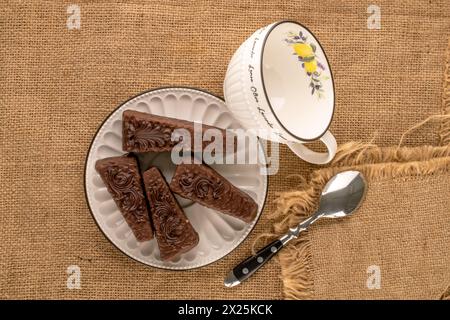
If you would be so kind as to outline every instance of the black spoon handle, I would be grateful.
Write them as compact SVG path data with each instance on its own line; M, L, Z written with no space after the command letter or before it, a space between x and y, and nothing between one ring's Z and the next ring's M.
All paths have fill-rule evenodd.
M253 256L249 257L233 269L227 278L225 285L229 286L233 286L242 282L249 278L250 276L258 270L268 261L283 247L283 242L277 239L260 250ZM227 283L227 279L229 282L229 279L234 279L235 283Z

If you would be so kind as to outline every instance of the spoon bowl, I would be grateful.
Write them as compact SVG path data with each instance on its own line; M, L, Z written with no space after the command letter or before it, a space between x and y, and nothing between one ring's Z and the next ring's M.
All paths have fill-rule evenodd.
M317 211L318 217L333 218L338 218L347 216L352 214L357 210L365 196L366 190L366 182L362 174L357 171L346 171L337 174L329 180L324 188L320 199L319 208Z

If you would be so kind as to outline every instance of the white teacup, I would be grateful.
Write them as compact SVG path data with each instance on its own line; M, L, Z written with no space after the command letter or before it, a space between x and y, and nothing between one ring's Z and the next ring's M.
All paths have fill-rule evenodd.
M224 83L224 94L227 106L245 128L268 133L264 138L287 144L296 155L308 162L316 164L324 164L330 162L335 154L337 146L335 138L328 130L332 120L335 101L332 74L325 53L318 41L308 29L296 22L290 21L281 21L269 25L258 30L240 46L233 56L229 64ZM320 139L328 149L326 153L321 153L310 150L304 144Z

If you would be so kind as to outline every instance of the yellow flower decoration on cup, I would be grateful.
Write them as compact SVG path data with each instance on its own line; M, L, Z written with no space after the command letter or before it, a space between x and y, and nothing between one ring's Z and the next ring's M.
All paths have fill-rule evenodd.
M302 68L304 69L311 82L310 81L311 94L316 94L318 98L322 98L324 96L324 92L323 88L322 81L330 79L328 77L322 75L322 71L325 70L325 66L317 60L316 51L316 46L312 43L307 43L307 38L300 30L299 34L294 33L290 32L285 40L287 44L293 48L294 52L293 54L296 55L301 63Z

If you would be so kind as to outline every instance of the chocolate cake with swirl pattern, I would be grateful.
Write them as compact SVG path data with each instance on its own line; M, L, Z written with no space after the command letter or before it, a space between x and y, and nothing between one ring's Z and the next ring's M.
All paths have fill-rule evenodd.
M252 221L257 215L258 205L250 196L233 185L226 179L214 170L208 166L203 164L181 164L176 167L175 172L170 184L170 189L175 193L183 197L199 203L205 206L240 219L248 223Z
M117 205L127 223L138 241L146 241L153 238L153 233L148 212L146 199L143 190L141 177L139 171L137 160L132 155L124 155L126 156L112 157L99 160L95 163L95 168L100 175L109 192Z
M160 251L161 260L169 260L180 254L188 251L195 247L199 241L199 236L192 226L170 190L168 185L165 179L157 168L153 167L144 172L143 177L146 194L148 198L151 209L151 216L155 231L155 235Z
M172 141L172 133L177 129L186 129L190 134L191 145L186 146L186 149L194 150L194 122L161 116L130 110L125 110L122 117L123 123L122 131L123 141L123 150L130 152L160 152L169 151L183 139L179 138ZM223 138L221 142L222 146L222 154L229 150L236 151L236 136L228 132L230 139L226 139L227 131L216 127L202 124L202 137L208 129L212 129L219 130ZM199 146L203 149L211 143L210 141L203 141ZM229 145L227 150L227 144Z

